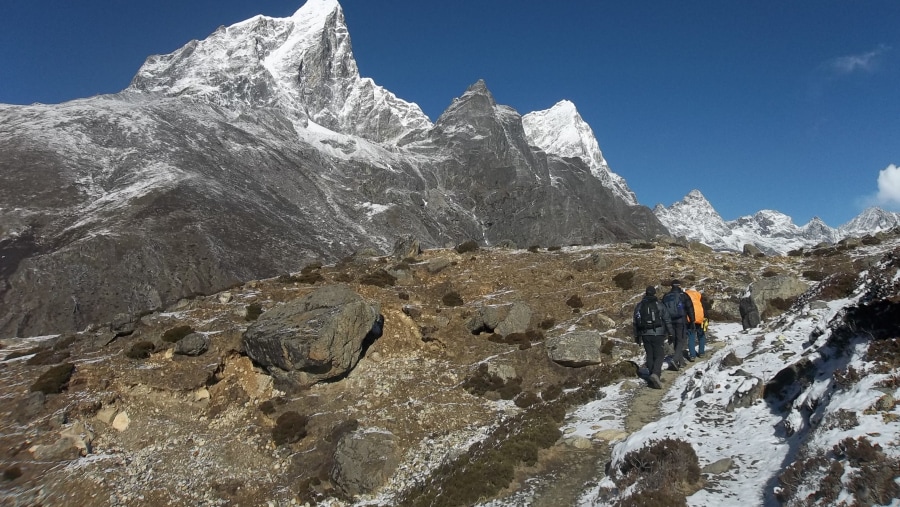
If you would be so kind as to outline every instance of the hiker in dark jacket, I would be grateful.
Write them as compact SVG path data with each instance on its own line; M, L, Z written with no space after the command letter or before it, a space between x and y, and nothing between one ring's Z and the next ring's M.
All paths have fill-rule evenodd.
M741 298L739 302L739 310L742 321L742 326L744 330L757 327L760 323L760 317L758 308L749 293Z
M667 309L669 313L674 332L672 335L674 344L674 351L671 364L676 371L685 367L688 354L687 347L686 324L693 321L695 317L694 315L693 304L689 296L683 292L679 279L671 281L671 290L663 296L662 302Z
M646 352L646 363L650 372L649 381L650 386L656 389L661 389L661 371L665 356L664 345L667 334L674 334L670 317L664 305L659 302L656 296L656 289L652 286L648 286L645 291L645 295L635 308L633 316L633 336L643 344ZM646 324L650 321L654 324ZM657 315L652 314L657 311Z

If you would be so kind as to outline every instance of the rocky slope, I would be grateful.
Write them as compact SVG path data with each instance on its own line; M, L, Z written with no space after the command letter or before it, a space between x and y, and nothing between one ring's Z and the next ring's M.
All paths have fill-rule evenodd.
M465 505L497 496L496 505L529 505L515 491L531 491L526 498L544 498L541 488L587 452L596 453L576 463L599 463L627 433L595 430L587 438L558 430L604 387L624 382L614 413L619 414L641 384L633 382L643 353L631 342L630 315L646 284L664 285L674 276L703 289L716 323L738 320L737 300L752 284L770 305L762 313L772 323L790 303L845 297L855 286L856 274L897 251L897 236L881 235L878 244L840 247L804 256L758 257L694 250L668 243L531 250L471 249L400 250L395 257L357 256L337 264L312 264L292 276L236 284L228 292L186 299L134 322L120 322L74 334L5 340L0 413L4 504L154 505L323 503L330 505ZM247 330L276 310L333 285L348 287L378 308L385 319L382 335L362 351L358 363L343 375L322 383L302 384L260 366L243 353ZM874 278L871 303L896 307L896 263L887 262L885 272ZM583 367L561 357L561 341L583 335L592 343ZM194 356L186 353L175 331L186 326L207 340L208 349ZM812 289L799 297L773 291L790 279ZM602 470L586 468L592 483L602 477Z

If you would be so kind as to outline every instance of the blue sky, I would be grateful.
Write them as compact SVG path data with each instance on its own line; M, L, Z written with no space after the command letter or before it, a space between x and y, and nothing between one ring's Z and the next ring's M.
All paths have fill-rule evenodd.
M698 188L727 221L765 208L785 212L800 226L816 215L832 226L841 225L872 203L900 212L900 22L900 1L884 0L857 2L826 0L712 0L673 2L639 0L605 1L455 0L451 2L424 2L420 0L342 0L359 71L407 101L418 103L433 120L474 81L484 79L497 100L524 113L548 108L561 99L571 100L592 128L613 171L624 177L643 205L671 204ZM170 53L192 39L203 39L217 28L261 14L277 17L290 16L304 1L160 0L153 2L32 0L0 4L0 103L55 103L124 89L148 55Z

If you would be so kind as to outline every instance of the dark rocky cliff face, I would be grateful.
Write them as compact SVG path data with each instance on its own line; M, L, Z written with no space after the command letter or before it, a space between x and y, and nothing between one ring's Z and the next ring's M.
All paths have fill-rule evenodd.
M122 313L135 314L167 304L188 295L219 290L241 280L272 276L295 269L316 258L330 263L364 247L386 252L398 237L412 235L426 247L451 245L471 238L485 245L507 240L523 246L582 244L643 238L666 232L647 208L629 206L612 196L579 160L549 156L527 145L519 114L496 103L483 83L477 83L445 113L426 139L398 149L339 134L299 139L292 123L277 110L265 109L235 117L217 106L191 100L125 93L54 106L4 107L0 133L0 167L6 183L0 193L4 222L19 224L15 230L4 231L0 336L27 335L76 330ZM359 155L364 149L377 155Z
M386 253L399 237L413 237L425 247L451 246L470 239L486 245L512 242L520 246L587 244L653 237L667 232L647 207L630 206L605 188L580 159L564 159L529 146L519 113L497 103L483 82L474 83L433 125L415 104L407 103L358 74L342 12L336 3L333 11L303 10L285 19L259 17L222 29L169 55L150 57L124 92L56 105L0 106L0 299L0 337L68 332L163 307L189 295L217 291L243 280L269 277L295 270L313 260L333 262L364 248Z

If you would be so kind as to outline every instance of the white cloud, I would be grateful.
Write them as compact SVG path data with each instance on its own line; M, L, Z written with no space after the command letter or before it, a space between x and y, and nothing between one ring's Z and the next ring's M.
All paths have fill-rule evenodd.
M892 164L879 172L878 181L878 192L875 199L880 204L888 206L900 206L900 168L896 165Z
M865 53L838 57L828 62L827 67L837 74L842 75L851 74L857 72L863 72L868 73L873 72L877 68L880 56L889 50L890 46L880 45L875 49Z

